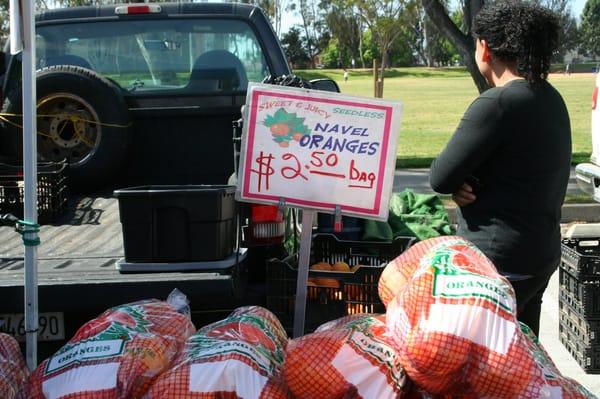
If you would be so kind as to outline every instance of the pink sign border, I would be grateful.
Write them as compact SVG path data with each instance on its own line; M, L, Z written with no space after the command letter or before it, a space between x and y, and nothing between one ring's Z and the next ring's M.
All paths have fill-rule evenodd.
M250 109L248 137L247 140L247 152L245 156L244 184L242 190L242 197L248 199L271 200L278 203L280 196L251 193L249 186L250 182L251 164L253 157L253 149L256 126L255 122L258 110L257 104L260 96L267 96L309 101L340 105L344 105L381 110L386 113L379 170L376 195L374 201L374 206L371 208L364 208L349 206L341 206L342 211L347 211L373 215L378 215L380 210L382 190L384 179L385 166L387 159L388 146L391 124L391 120L393 108L390 106L360 103L356 102L304 96L260 89L255 89L252 94L252 106ZM288 204L294 204L333 210L338 204L333 204L325 202L321 202L290 198L284 198Z

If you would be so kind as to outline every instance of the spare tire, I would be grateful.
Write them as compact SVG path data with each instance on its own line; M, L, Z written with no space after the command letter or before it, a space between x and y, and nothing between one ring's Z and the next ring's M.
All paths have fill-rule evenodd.
M131 139L132 121L126 104L118 86L90 69L68 65L58 65L41 69L37 74L37 148L39 160L53 162L67 160L70 168L70 186L77 191L90 191L101 187L108 183L122 166L127 155ZM4 122L4 127L17 156L22 157L22 116L22 88L18 87L7 95L1 112L14 115L9 117L10 122Z

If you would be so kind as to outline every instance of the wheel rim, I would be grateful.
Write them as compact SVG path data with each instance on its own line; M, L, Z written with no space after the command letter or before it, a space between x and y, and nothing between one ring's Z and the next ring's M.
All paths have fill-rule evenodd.
M81 97L70 93L56 93L41 99L38 103L38 140L37 147L39 156L46 161L61 161L66 159L71 166L78 166L83 164L93 157L100 144L102 131L99 118L93 107Z

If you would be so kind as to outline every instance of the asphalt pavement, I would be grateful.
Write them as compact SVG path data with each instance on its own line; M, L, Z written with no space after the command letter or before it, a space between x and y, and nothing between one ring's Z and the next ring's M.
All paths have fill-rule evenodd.
M432 191L428 181L429 177L429 168L407 168L405 169L396 169L393 186L394 192L402 191L406 188L411 188L418 193L431 193ZM567 194L580 194L582 193L577 185L575 175L575 168L572 166L569 182L567 189Z
M559 321L560 317L559 308L559 274L558 269L551 279L549 285L544 294L540 326L540 341L562 374L577 381L600 398L600 374L587 374L559 340ZM393 189L394 192L402 191L408 187L419 193L433 193L428 183L429 169L398 169L395 174ZM576 204L567 204L563 206L562 219L563 227L572 222L600 222L600 204L593 202L590 198L590 203ZM582 194L577 185L573 168L566 193L574 195ZM455 209L448 208L451 218L454 218Z
M397 169L395 172L393 187L393 192L400 192L409 187L417 193L433 193L428 181L429 175L429 168L407 168L405 169ZM577 222L600 222L600 204L593 202L590 197L590 203L567 204L563 205L562 220L563 223ZM575 175L575 168L571 168L571 174L567 189L567 195L582 195L583 193L577 185ZM454 218L454 208L449 208L448 210L452 219Z

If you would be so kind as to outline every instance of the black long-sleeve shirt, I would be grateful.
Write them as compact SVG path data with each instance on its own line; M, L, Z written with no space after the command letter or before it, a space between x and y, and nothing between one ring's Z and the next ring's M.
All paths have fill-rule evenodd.
M537 275L548 272L555 267L560 256L560 216L570 172L571 148L571 133L568 113L561 95L547 82L534 89L527 81L519 79L483 93L471 104L446 147L431 164L430 185L436 192L449 194L455 192L471 177L477 178L480 184L475 193L477 197L475 202L460 208L458 234L472 241L491 259L500 271L521 274Z

